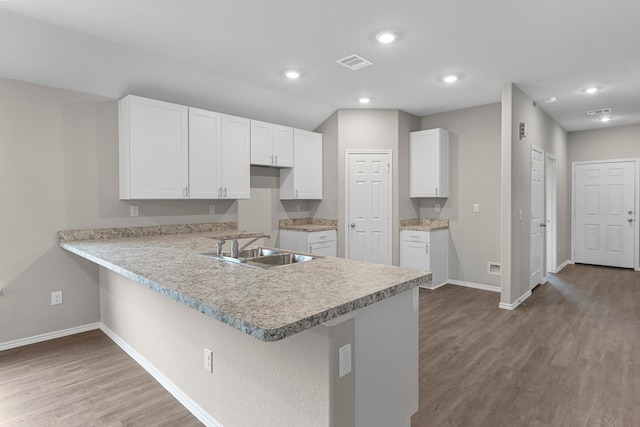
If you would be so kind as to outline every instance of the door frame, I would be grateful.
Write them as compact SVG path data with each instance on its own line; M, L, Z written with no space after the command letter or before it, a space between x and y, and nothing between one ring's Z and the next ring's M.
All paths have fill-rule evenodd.
M558 231L557 223L558 203L558 178L557 158L550 153L546 153L545 158L545 202L546 232L546 242L545 246L546 250L544 275L550 272L556 274L558 265L557 237ZM550 175L548 167L553 164L553 170Z
M387 226L388 240L388 252L391 266L393 263L393 246L394 238L392 225L393 221L393 150L389 149L345 149L344 160L344 184L345 188L344 207L344 257L350 260L349 246L350 248L349 215L349 185L350 181L349 170L349 165L350 155L355 154L384 154L388 156L389 171L388 178L389 178L387 194L389 218Z
M635 189L634 194L635 198L634 231L634 271L640 271L640 227L637 225L640 218L640 158L620 158L616 159L609 159L585 161L578 161L572 162L571 173L571 254L571 263L575 263L575 215L576 197L575 192L576 178L575 171L576 165L582 165L608 163L629 162L635 162L635 172L636 178L634 183Z

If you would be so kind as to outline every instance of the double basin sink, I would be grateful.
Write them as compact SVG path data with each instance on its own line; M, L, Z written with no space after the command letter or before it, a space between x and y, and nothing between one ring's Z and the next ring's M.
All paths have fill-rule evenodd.
M246 249L239 252L237 258L231 257L229 253L225 252L219 255L216 253L202 253L201 255L231 263L235 263L247 266L259 268L270 268L310 261L318 257L285 250L260 247L256 248Z

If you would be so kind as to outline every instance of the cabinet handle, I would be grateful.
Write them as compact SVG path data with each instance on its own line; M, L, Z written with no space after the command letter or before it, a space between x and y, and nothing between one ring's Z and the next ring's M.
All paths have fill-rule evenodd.
M308 252L311 253L312 253L313 248L310 244L309 247Z
M273 164L274 164L274 157L272 154L270 157L270 163Z
M275 155L274 158L274 164L278 165L276 164L278 164L277 155Z
M221 186L218 190L218 196L219 198L222 197L222 188Z
M223 197L225 197L226 199L227 195L227 187L224 187L223 193Z
M298 198L298 190L295 190L295 198Z
M428 253L429 253L429 244L428 242L425 246L425 252Z
M185 186L183 190L183 197L186 198L188 197L188 186Z
M435 190L435 194L437 197L438 193L438 189L436 186Z

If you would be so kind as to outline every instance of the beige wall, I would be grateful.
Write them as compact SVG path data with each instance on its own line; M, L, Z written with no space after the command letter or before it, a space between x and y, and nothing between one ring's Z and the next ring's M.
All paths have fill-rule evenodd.
M632 125L634 126L612 127L608 127L601 129L572 132L568 134L569 150L569 162L584 161L617 159L630 158L640 158L640 125Z
M532 144L555 156L557 160L558 192L558 264L570 259L570 220L569 216L570 196L569 178L570 172L568 157L568 136L566 131L537 106L516 85L508 84L503 86L503 127L505 116L509 123L505 128L509 134L502 134L503 154L510 152L510 166L507 173L503 175L503 180L509 180L507 195L503 192L504 202L510 214L505 218L510 219L507 223L503 223L503 249L502 254L503 264L509 262L508 274L502 276L502 291L501 303L509 305L513 304L529 291L530 247L530 217L531 205L530 172L530 151ZM518 131L520 122L526 123L526 136L523 140L519 139ZM519 219L519 211L523 211L522 220Z
M4 201L0 211L0 332L0 344L100 321L96 266L57 247L57 231L64 229L233 221L237 219L236 202L186 201L119 201L118 196L118 135L117 102L113 99L0 78L0 198ZM50 292L63 290L63 305L50 306ZM140 217L129 217L129 205L139 205ZM208 204L215 204L217 215L208 215Z
M444 128L449 131L449 161L450 197L446 199L414 199L413 203L418 207L420 218L438 218L449 219L449 279L497 287L500 287L500 277L487 273L487 262L500 262L500 159L501 105L498 103L421 117L420 129ZM480 203L480 213L473 213L473 206ZM435 203L441 204L441 212L435 212Z

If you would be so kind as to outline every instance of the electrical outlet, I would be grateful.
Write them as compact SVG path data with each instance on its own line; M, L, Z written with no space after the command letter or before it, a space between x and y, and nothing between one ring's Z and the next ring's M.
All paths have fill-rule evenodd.
M473 212L475 213L479 213L480 211L480 205L478 204L474 204L473 207Z
M339 348L339 377L343 377L349 373L350 373L352 369L351 362L352 357L351 356L352 351L351 350L351 343L349 343Z
M215 213L215 205L209 205L209 215L214 215Z
M435 212L440 212L441 210L441 205L439 204L435 204Z
M204 350L204 369L209 372L212 373L212 351L206 348Z
M130 215L131 217L135 217L139 216L139 207L137 206L130 206Z
M57 305L62 304L62 291L56 291L51 293L51 305Z

